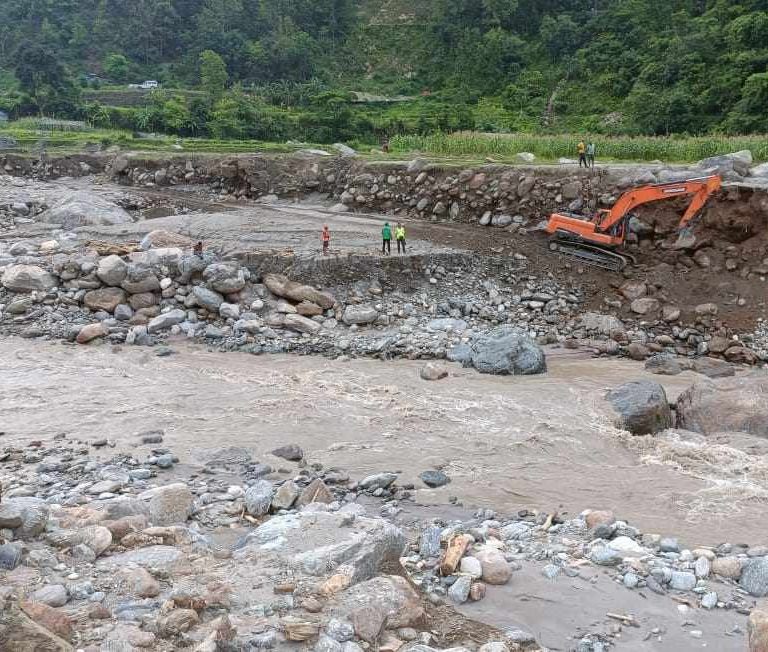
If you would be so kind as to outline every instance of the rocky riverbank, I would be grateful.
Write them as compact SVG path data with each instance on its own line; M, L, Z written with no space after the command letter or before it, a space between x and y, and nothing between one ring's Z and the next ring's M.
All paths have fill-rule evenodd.
M598 652L638 639L674 646L683 636L724 649L740 649L746 636L745 618L757 597L768 595L765 547L730 543L689 549L674 537L645 533L605 511L587 510L576 516L523 511L506 517L484 508L467 519L403 520L414 500L413 485L400 484L397 473L384 472L356 479L340 468L324 468L295 445L284 445L260 461L243 447L213 449L193 468L178 465L172 450L163 447L162 431L136 434L137 453L109 454L110 439L83 441L68 438L3 449L3 497L0 506L0 565L3 575L0 641L8 651L33 641L39 650L211 650L297 649L306 645L325 651L461 649L491 651L539 649L535 634L516 627L500 629L473 623L452 610L468 602L480 603L531 569L549 581L555 594L557 583L610 584L651 601L667 600L681 621L674 631L666 619L621 610L621 604L572 635L571 650ZM421 476L422 485L435 488L451 482L445 472L426 470ZM762 611L756 610L749 621L753 642L765 635Z
M225 243L200 257L192 254L195 232L185 228L188 234L151 227L156 221L141 217L141 198L66 191L55 201L46 187L34 199L18 200L31 191L22 184L3 206L8 234L0 245L0 263L3 269L0 293L0 330L26 337L55 337L83 343L104 338L112 343L153 344L177 335L200 339L227 350L244 349L252 353L294 351L334 356L354 354L386 357L461 358L452 350L502 325L514 327L539 343L588 348L602 354L645 359L657 353L716 357L734 363L756 364L767 356L765 333L729 329L721 318L721 304L712 302L682 307L673 303L666 286L648 278L612 282L613 288L597 306L579 274L536 273L535 260L525 254L483 256L464 252L429 253L428 245L404 257L376 258L370 252L324 257L279 254L273 251L228 251ZM210 216L210 222L240 219L236 213L230 218ZM607 311L626 311L620 318ZM193 216L205 225L205 214ZM136 233L138 241L123 232Z

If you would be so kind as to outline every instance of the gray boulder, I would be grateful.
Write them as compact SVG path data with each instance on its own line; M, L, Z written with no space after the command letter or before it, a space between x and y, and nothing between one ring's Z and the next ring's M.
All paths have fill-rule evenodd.
M245 491L245 501L246 509L251 516L258 517L265 515L269 510L272 501L274 489L272 484L265 480L258 480Z
M14 265L7 268L2 276L2 285L7 289L14 292L22 292L43 291L51 289L58 285L58 281L56 277L42 268L37 266L29 265Z
M502 326L475 340L472 345L471 365L481 373L500 375L530 375L543 373L547 371L545 356L543 350L525 334L510 326Z
M698 167L704 170L712 170L722 174L727 173L732 171L741 176L745 176L749 175L753 160L752 153L748 150L744 150L734 153L712 157L703 160L698 163Z
M735 376L735 369L731 364L719 359L708 357L702 357L694 360L692 364L692 370L698 373L706 376L710 378L722 378Z
M147 326L148 333L153 334L162 331L182 322L186 319L186 313L180 309L175 309L157 316L151 320Z
M345 324L350 325L356 324L359 325L369 324L375 322L378 317L378 312L373 306L367 305L348 305L345 310L342 318Z
M14 529L14 538L23 540L35 537L42 533L45 529L48 521L49 511L48 505L41 499L30 497L19 497L5 500L3 503L6 507L10 508L19 513L21 517L21 525Z
M302 333L314 334L321 330L321 324L301 315L295 314L287 314L284 318L283 323L284 327L297 332Z
M203 278L210 288L222 294L230 294L238 292L244 288L246 283L243 270L236 265L220 263L215 263L207 266L203 273Z
M277 274L269 274L264 277L264 285L276 296L288 299L297 303L306 301L317 305L326 310L331 308L335 305L336 301L335 297L329 293L320 291L310 286L294 282L289 279L285 276Z
M584 313L581 321L581 325L586 331L593 332L608 336L614 331L624 331L624 326L620 319L615 316L592 312Z
M645 369L651 373L662 375L673 376L682 373L683 368L676 356L671 354L663 353L657 353L645 361Z
M126 269L126 276L120 285L123 289L132 294L148 293L155 292L160 290L160 283L157 277L150 267L140 264L129 264Z
M768 437L768 373L760 370L750 374L738 377L701 380L680 395L677 404L678 427L707 435L719 432L743 432L762 437Z
M258 527L249 534L235 554L236 559L262 559L268 550L277 555L285 564L304 574L312 576L325 576L342 564L348 565L353 583L361 582L374 576L393 563L398 563L407 541L401 530L384 520L357 516L350 524L349 516L341 513L316 512L312 511L276 516Z
M160 487L151 491L149 502L149 519L152 524L158 526L167 526L185 522L191 513L193 505L193 497L188 487L181 482Z
M768 557L758 557L750 560L744 565L739 583L741 587L751 595L755 597L764 597L768 595Z
M198 305L210 312L217 313L224 302L224 299L222 295L214 291L201 286L195 286L193 289L193 293Z
M134 220L129 213L115 204L91 192L82 191L68 194L51 208L41 214L38 218L42 222L61 225L64 229L69 230L84 226L106 226L130 223Z
M672 426L672 414L664 388L658 383L643 380L630 382L619 386L609 392L607 398L617 415L617 427L625 429L636 435L644 435L657 433Z
M97 275L104 284L110 286L119 286L125 279L127 275L128 266L123 259L116 255L111 255L101 259L98 264Z

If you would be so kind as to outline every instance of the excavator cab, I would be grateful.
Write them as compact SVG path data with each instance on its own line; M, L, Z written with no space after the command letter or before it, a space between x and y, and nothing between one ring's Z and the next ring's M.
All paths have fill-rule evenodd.
M684 232L699 213L711 196L721 188L723 182L718 175L670 183L654 184L638 187L625 192L610 209L599 209L592 218L568 213L556 213L551 216L545 230L553 237L549 249L569 257L576 258L587 264L615 271L622 271L633 257L614 251L625 244L633 209L641 205L666 199L683 196L693 197L679 224L679 231Z

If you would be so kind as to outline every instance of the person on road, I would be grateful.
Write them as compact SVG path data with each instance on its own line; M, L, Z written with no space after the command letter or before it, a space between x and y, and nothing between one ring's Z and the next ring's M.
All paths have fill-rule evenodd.
M391 255L391 245L392 231L389 222L386 222L382 230L382 255Z
M395 237L397 244L397 251L399 255L402 248L402 254L406 254L406 236L405 227L399 221L395 229Z
M329 250L330 242L330 233L328 225L324 225L322 232L322 247L323 255L327 255Z
M596 147L594 142L590 142L587 146L586 150L587 166L594 169L595 165Z
M195 245L193 249L193 254L196 256L202 256L203 254L203 245L202 241L198 241Z
M583 139L579 141L577 147L579 164L579 168L583 167L588 167L586 156L586 145Z

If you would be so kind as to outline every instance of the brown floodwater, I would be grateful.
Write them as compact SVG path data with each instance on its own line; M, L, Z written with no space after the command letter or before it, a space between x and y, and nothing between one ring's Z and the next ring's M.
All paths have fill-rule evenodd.
M232 445L250 447L258 460L277 462L268 452L283 443L302 445L311 460L347 470L354 479L378 471L400 471L401 482L423 487L417 475L425 469L442 468L453 482L438 490L418 489L416 498L422 503L445 504L454 495L467 506L484 506L505 513L524 508L575 514L587 508L611 509L645 531L679 535L688 546L743 541L762 544L762 518L768 487L762 458L728 446L728 441L694 443L668 438L634 440L614 427L603 398L607 389L626 380L649 377L662 381L672 400L697 377L689 373L669 379L649 376L640 364L622 360L592 359L576 352L551 351L548 374L534 377L490 377L450 364L450 378L432 384L419 379L420 362L359 360L331 361L319 357L265 356L212 352L197 344L174 343L179 354L159 359L151 349L102 346L83 347L6 338L0 344L0 446L61 435L88 440L107 437L123 448L134 448L138 432L163 428L165 444L186 462L197 463L208 449ZM149 453L149 446L134 450L140 456ZM113 450L103 449L94 455L108 456Z

